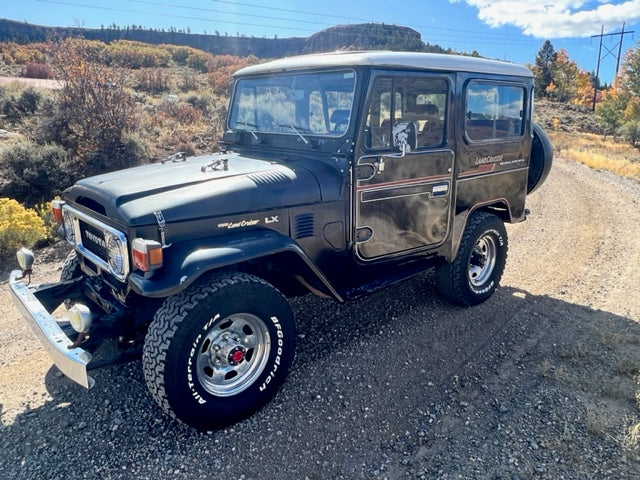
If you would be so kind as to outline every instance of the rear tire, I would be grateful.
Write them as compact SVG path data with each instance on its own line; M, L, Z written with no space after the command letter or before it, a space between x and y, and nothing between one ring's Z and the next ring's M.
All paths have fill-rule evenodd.
M152 396L165 412L187 424L204 431L223 428L249 416L270 401L285 380L294 356L296 335L293 317L289 304L279 291L260 278L242 273L229 273L212 276L198 281L180 293L167 299L156 313L147 333L143 353L143 364L145 380Z
M436 270L436 283L439 291L446 299L453 303L468 306L476 305L485 301L491 296L499 284L506 262L508 246L507 234L503 222L495 215L485 212L475 212L469 219L456 258L450 263L439 266Z

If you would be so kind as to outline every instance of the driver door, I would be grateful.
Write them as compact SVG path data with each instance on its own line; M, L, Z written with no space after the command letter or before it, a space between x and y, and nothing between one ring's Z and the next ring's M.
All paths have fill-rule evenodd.
M363 151L356 164L355 215L356 254L364 261L441 245L447 237L450 225L454 152L448 147L446 131L451 80L445 75L405 75L379 73L371 82ZM415 129L417 138L404 151L393 144L394 127L404 122L413 122L411 130Z

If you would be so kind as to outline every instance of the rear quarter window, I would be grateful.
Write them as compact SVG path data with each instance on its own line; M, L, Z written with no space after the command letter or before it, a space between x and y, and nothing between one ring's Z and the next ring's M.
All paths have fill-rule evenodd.
M525 109L525 89L520 86L503 84L492 82L472 81L467 84L465 99L465 134L470 141L481 141L501 139L518 138L523 135L524 126L523 118Z

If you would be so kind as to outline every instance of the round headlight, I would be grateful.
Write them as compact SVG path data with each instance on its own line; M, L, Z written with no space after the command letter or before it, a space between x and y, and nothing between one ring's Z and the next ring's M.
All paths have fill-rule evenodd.
M124 252L123 243L116 235L107 234L106 239L108 262L113 272L118 275L123 275L125 271L123 250Z
M75 245L75 232L73 218L69 211L63 209L63 226L66 240L70 243Z

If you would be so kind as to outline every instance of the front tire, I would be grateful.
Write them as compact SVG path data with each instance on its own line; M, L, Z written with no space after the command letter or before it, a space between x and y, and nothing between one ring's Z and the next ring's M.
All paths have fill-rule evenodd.
M63 282L72 280L81 276L84 274L82 270L76 250L72 250L65 259L60 276L60 281ZM74 302L81 300L81 302L86 303L85 297L81 297L72 299L68 298L64 300L64 304L67 309L71 308Z
M279 291L262 279L243 273L228 273L202 279L180 293L167 299L156 313L147 333L143 353L144 376L152 396L165 412L187 424L205 431L223 428L249 416L267 403L275 394L284 381L294 356L295 346L295 325L289 304Z
M75 250L72 250L65 259L60 276L60 282L68 281L83 275L79 259Z
M508 246L507 234L503 222L495 215L485 212L477 212L471 215L461 241L457 256L453 262L439 266L436 270L436 283L439 291L446 299L453 303L468 306L476 305L485 301L491 296L499 284L506 262Z

